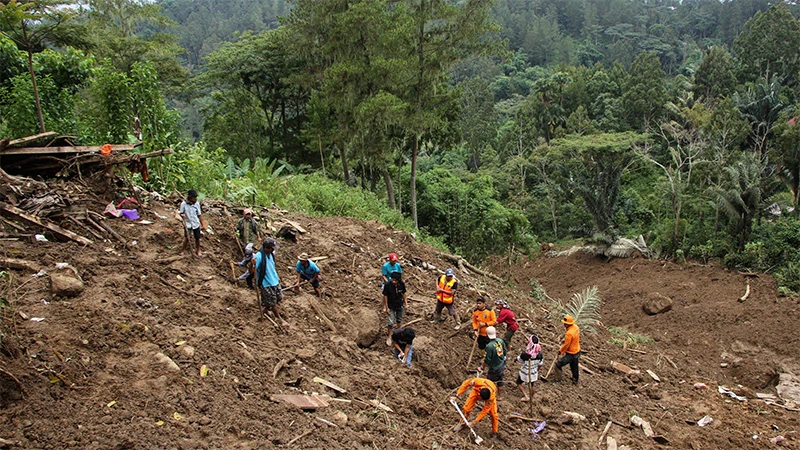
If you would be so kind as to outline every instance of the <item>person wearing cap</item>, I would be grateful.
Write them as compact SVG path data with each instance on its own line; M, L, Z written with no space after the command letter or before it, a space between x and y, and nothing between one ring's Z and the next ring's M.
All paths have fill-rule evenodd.
M318 298L322 295L319 288L321 279L320 270L314 262L310 260L307 253L303 253L298 256L298 261L295 267L297 274L297 278L294 285L294 292L299 292L301 280L310 281Z
M563 366L569 365L572 373L572 380L573 384L577 385L579 381L579 372L580 342L580 330L572 316L567 315L561 320L565 327L565 335L564 342L559 350L560 358L556 364L559 379L561 375Z
M480 369L480 373L486 373L486 377L497 385L499 394L500 388L504 385L503 376L506 365L506 345L503 340L497 338L496 328L493 325L486 328L486 335L490 340L485 349L485 356Z
M388 261L383 264L381 272L382 286L382 290L385 284L389 283L392 273L397 272L402 274L402 267L399 262L399 256L395 253L390 253L388 256Z
M391 275L391 281L383 286L383 305L385 310L388 315L388 328L387 345L391 346L393 336L392 329L399 328L402 322L405 311L407 307L406 288L405 284L402 280L402 276L400 272L393 272Z
M461 322L455 306L454 299L458 285L458 281L454 276L454 269L448 268L442 276L438 277L436 295L437 300L432 322L437 323L442 321L441 317L441 313L444 308L447 308L449 315L453 317L456 331L461 328Z
M243 247L250 243L256 243L261 241L261 236L259 224L255 218L251 209L244 209L242 218L238 222L236 226L237 234L240 243Z
M475 419L467 424L468 428L472 428L488 414L491 418L492 426L492 438L496 438L499 431L499 417L497 403L497 395L498 389L495 383L490 380L483 378L472 378L464 381L458 389L456 395L450 397L450 401L457 401L460 396L470 389L470 392L462 411L467 419L480 398L484 402L483 407ZM465 424L461 423L452 429L454 431L460 431Z
M497 310L497 324L504 323L506 324L506 331L502 339L505 342L506 346L510 348L510 343L515 333L519 328L514 312L510 308L507 302L502 299L497 299L495 303Z
M176 219L184 224L184 249L189 247L189 235L192 234L195 241L195 256L201 257L200 247L201 229L201 222L205 219L201 219L202 211L200 204L197 199L198 195L196 190L190 189L187 194L187 198L182 202L176 215Z
M274 238L267 238L263 241L261 250L255 254L251 263L251 269L256 275L257 285L260 291L261 309L262 316L266 310L271 310L285 328L289 326L280 310L278 304L282 301L283 297L280 281L276 268L274 252L278 247Z
M484 350L489 342L490 340L487 335L486 329L491 326L493 326L497 323L494 311L486 308L485 298L481 297L478 297L476 303L476 307L472 315L472 326L477 340L478 348Z
M240 267L248 267L250 262L253 258L253 243L248 243L244 249L244 258L236 264ZM245 280L249 289L254 289L253 278L254 280L254 273L249 270L249 267L245 273L239 276L238 281Z
M391 343L394 347L393 352L395 357L410 368L412 367L413 341L415 337L415 331L409 327L404 328L398 328L391 333Z

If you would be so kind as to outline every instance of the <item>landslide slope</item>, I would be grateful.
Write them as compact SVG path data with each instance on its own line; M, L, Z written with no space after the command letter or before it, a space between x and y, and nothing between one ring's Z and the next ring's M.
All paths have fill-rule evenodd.
M152 224L109 219L105 221L131 244L103 241L84 247L71 243L2 242L2 253L53 272L57 263L68 262L84 280L85 291L73 299L51 297L47 277L33 277L31 271L13 271L6 293L4 352L0 356L0 437L23 449L177 449L278 448L301 436L291 447L341 449L466 448L474 445L467 434L450 432L458 417L444 400L470 374L465 369L472 342L468 329L455 333L451 326L416 322L415 361L412 370L399 365L386 347L378 281L383 256L393 251L401 255L410 296L407 321L421 318L433 309L434 278L448 264L436 250L415 241L409 234L372 222L337 217L319 218L268 211L275 223L288 219L305 229L296 242L280 239L277 259L284 286L293 281L296 255L328 256L321 261L324 294L318 305L337 329L331 332L311 306L310 288L298 295L288 293L284 302L291 328L284 331L258 319L255 293L231 282L231 262L242 255L232 233L236 210L221 204L205 206L215 233L203 238L205 257L161 261L180 254L181 227L170 218L178 201L167 203L153 202L141 215ZM770 438L783 434L787 446L797 446L797 414L753 399L741 403L716 393L717 384L745 383L753 390L773 392L779 363L794 357L798 338L780 328L797 319L796 302L776 296L774 284L764 276L751 280L753 294L743 305L735 301L745 286L741 276L713 268L680 269L641 259L606 262L585 256L496 263L493 271L512 280L504 285L477 275L460 273L459 308L465 318L478 292L508 299L523 321L523 330L541 334L548 368L564 331L550 306L528 297L530 279L539 278L552 296L564 299L587 285L597 284L605 301L601 311L606 326L617 325L656 339L653 344L632 344L637 353L614 344L607 330L583 338L589 372L582 375L581 385L538 383L532 415L548 421L544 432L533 440L528 424L510 418L511 412L529 413L513 385L503 391L500 401L501 438L485 446L496 448L594 448L607 420L618 422L607 433L631 448L662 448L628 425L630 414L641 415L676 448L761 448ZM639 312L640 296L655 288L670 269L668 296L693 289L694 295L680 298L672 312L650 318ZM329 406L310 413L272 399L272 395L314 393L334 396ZM588 419L574 426L557 423L563 410L581 413ZM612 359L642 370L640 375L623 375L609 367ZM318 376L348 391L341 394L313 381ZM716 420L705 429L689 423L709 414ZM510 362L506 380L514 380L518 365ZM523 338L517 333L511 354L518 354ZM476 430L488 438L488 418ZM649 368L662 379L659 384L643 372ZM390 413L368 403L374 399L389 407ZM710 389L693 389L694 382L705 382ZM438 268L422 269L421 260ZM330 427L317 418L339 424Z

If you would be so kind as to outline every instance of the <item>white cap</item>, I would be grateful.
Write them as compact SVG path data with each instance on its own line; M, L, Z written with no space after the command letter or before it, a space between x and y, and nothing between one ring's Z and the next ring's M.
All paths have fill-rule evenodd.
M490 326L486 328L486 333L487 337L491 339L495 339L496 337L496 328L492 326Z

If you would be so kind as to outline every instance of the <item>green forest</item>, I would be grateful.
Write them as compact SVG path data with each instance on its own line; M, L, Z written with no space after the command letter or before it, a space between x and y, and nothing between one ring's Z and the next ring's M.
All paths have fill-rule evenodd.
M47 130L76 136L79 144L143 142L142 151L172 147L176 152L153 164L147 187L164 192L196 188L202 195L245 204L276 204L311 214L345 215L378 220L418 234L420 238L479 262L490 256L517 257L538 255L540 242L566 243L577 240L603 243L640 235L660 257L721 262L729 266L773 273L785 292L800 292L800 110L800 24L796 5L755 0L288 0L75 0L1 0L0 5L0 137L17 138Z

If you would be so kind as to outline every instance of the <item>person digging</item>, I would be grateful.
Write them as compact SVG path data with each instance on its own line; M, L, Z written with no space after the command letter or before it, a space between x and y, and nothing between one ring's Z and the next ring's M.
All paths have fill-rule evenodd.
M244 258L236 264L240 267L249 267L250 263L253 258L253 243L248 243L244 250ZM237 278L238 281L245 280L248 288L251 289L255 289L253 281L254 277L255 279L254 273L249 270L248 268L245 272Z
M321 297L320 284L321 279L320 270L314 262L310 260L307 253L302 253L298 258L295 268L297 275L293 290L295 293L299 293L300 289L301 279L310 282L314 290L317 297Z
M266 238L263 242L261 250L254 255L250 270L254 271L260 292L261 310L262 317L267 310L271 310L284 328L288 328L289 324L284 318L278 305L282 301L283 297L282 290L279 277L276 269L274 252L278 247L274 238Z
M393 347L393 352L395 357L408 367L412 368L413 342L415 336L415 332L412 328L408 327L406 328L399 328L391 332L391 343Z
M400 272L394 272L390 274L391 281L383 286L383 305L385 310L388 315L388 334L386 342L387 346L391 346L393 337L392 332L394 328L399 328L402 322L405 311L407 307L406 288L405 284L402 280L402 276Z
M497 387L497 392L499 395L501 389L504 384L503 377L506 366L506 343L501 339L497 338L496 329L492 326L486 327L486 333L490 341L485 348L485 356L478 373L486 373L486 378L495 383Z
M433 316L432 322L437 323L442 322L441 314L443 309L447 308L449 315L453 317L455 324L454 329L459 330L461 326L461 322L455 307L454 300L455 295L458 285L458 281L454 276L454 270L449 268L445 271L445 275L440 276L437 280L437 286L436 295L437 301Z
M562 367L569 364L572 375L572 383L576 386L579 382L579 372L580 342L580 331L572 316L567 315L561 320L565 327L565 336L564 341L559 350L560 358L556 364L556 377L559 381L562 377Z
M497 299L495 303L497 310L497 324L506 323L506 331L502 338L505 343L507 348L511 348L511 340L516 332L519 328L514 312L510 308L508 303L502 299Z
M482 378L472 378L464 381L458 389L455 396L450 397L450 402L456 402L459 396L470 390L469 396L466 400L462 412L467 419L479 400L483 401L483 407L475 419L467 424L468 428L472 428L488 414L491 418L492 428L492 432L491 436L494 440L498 437L499 427L499 417L497 403L497 386L490 380ZM460 423L453 428L454 433L460 431L465 424Z

